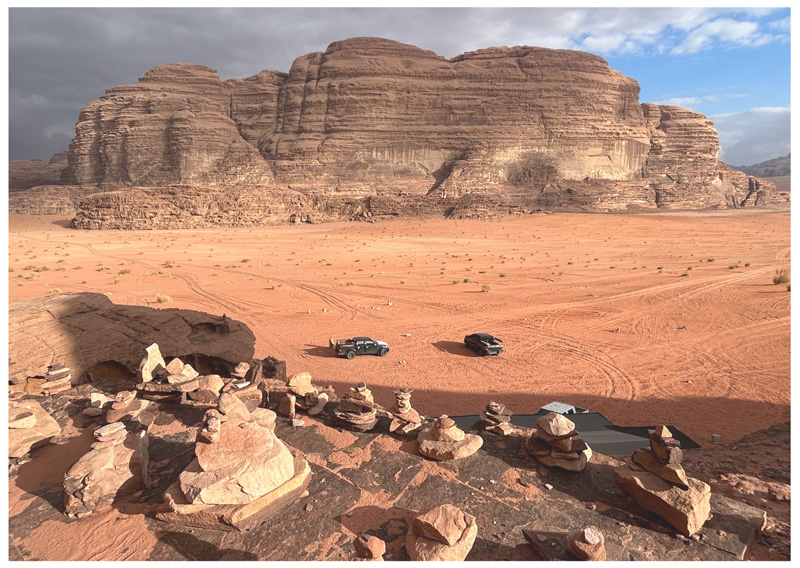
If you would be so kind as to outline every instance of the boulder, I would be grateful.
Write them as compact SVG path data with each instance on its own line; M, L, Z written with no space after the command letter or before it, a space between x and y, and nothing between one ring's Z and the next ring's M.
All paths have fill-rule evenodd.
M138 376L141 382L148 382L152 380L157 370L166 368L166 364L160 352L158 344L154 343L146 348L146 354L139 365ZM181 381L172 381L175 382L183 382Z
M405 544L407 553L412 561L463 561L470 552L477 536L478 529L475 517L465 513L461 513L465 527L450 546L441 540L433 539L417 533L415 527L420 527L413 520L406 536ZM451 541L460 523L455 521L454 514L450 512L441 515L434 513L434 517L438 518L440 522L445 521L447 525L436 529L435 534L447 533L447 540ZM430 510L422 514L430 513Z
M575 431L575 424L563 415L553 412L548 413L548 414L538 418L536 422L537 426L550 436L558 437L568 435Z
M386 551L386 543L379 538L371 535L364 534L355 539L354 544L357 556L363 559L377 561L383 560L383 556Z
M597 527L590 526L576 532L570 533L567 537L567 550L581 560L596 561L602 561L606 560L606 552L604 542L604 536Z
M651 451L642 448L636 450L631 458L634 463L657 475L669 483L683 489L689 489L687 477L683 468L679 463L664 464L657 460Z
M221 425L219 442L211 444L198 443L195 450L196 458L179 476L181 490L190 503L198 504L221 505L248 503L273 490L290 479L294 473L293 457L284 444L278 440L270 430L252 422L235 423L229 419Z
M681 533L688 537L698 532L707 519L710 512L711 489L709 484L687 476L688 486L686 490L673 486L649 471L636 471L628 464L613 470L616 483L641 506L661 517Z
M52 438L60 433L61 429L57 422L45 411L36 400L23 400L21 401L10 401L9 406L9 414L10 426L8 435L9 453L10 458L22 457L32 449L47 444Z
M452 505L446 504L432 508L417 515L412 522L412 529L417 536L421 536L441 542L449 546L455 545L460 539L467 526L466 516L460 509Z
M218 400L218 410L224 415L224 419L235 423L244 421L248 421L252 418L251 413L240 399L236 395L229 393L222 393Z
M121 443L105 445L92 449L78 460L67 470L64 480L64 501L66 512L69 516L78 516L90 513L100 507L111 504L117 497L134 492L145 487L148 481L148 451L149 439L146 427L138 423L132 423L131 430L117 430L124 434Z
M471 434L465 434L465 438L460 441L443 441L437 440L434 436L432 427L421 430L417 438L420 454L437 460L444 461L460 459L470 456L477 452L483 444L483 439L479 436Z

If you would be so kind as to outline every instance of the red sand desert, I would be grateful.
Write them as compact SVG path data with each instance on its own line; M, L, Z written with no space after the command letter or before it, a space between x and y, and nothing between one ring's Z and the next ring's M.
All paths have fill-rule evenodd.
M721 434L724 442L790 419L790 291L771 282L776 271L790 268L790 217L789 212L725 211L704 213L534 215L489 221L415 220L207 230L145 231L75 231L64 217L11 216L9 236L10 301L63 292L91 291L105 293L116 303L200 310L243 321L256 333L256 357L274 356L287 361L287 373L309 371L317 384L332 384L339 393L360 380L368 383L379 404L390 405L395 387L413 387L413 406L425 415L478 414L491 399L503 402L515 413L533 413L546 402L561 401L598 411L619 425L672 424L703 445L711 445L711 433ZM387 341L392 349L386 357L334 358L327 341L359 335ZM463 346L463 336L480 330L503 338L507 350L497 358L479 358Z

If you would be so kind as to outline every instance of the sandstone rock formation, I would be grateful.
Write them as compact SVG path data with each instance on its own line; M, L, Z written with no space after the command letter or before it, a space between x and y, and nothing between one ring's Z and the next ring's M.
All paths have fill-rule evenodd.
M112 423L95 430L95 440L90 451L84 455L67 470L64 480L64 500L66 512L69 516L82 516L88 514L101 507L112 503L117 497L146 487L148 479L148 449L149 443L147 425L134 420L126 425L119 422Z
M420 431L417 438L420 454L441 461L457 460L471 456L483 445L483 439L479 436L466 433L458 427L454 421L446 415L442 415L435 421L433 425Z
M551 411L546 415L539 417L536 422L537 426L533 431L526 443L526 448L529 454L548 467L556 466L566 470L578 472L583 470L592 455L592 450L575 431L575 424L563 415Z
M475 517L465 513L453 505L446 504L434 507L415 516L412 521L406 536L406 549L412 561L463 561L469 553L475 541L478 529Z
M178 355L202 354L208 357L230 362L249 360L254 354L255 337L251 330L240 322L192 310L170 309L162 310L136 306L114 305L106 295L93 293L68 293L27 301L12 302L9 307L9 379L11 383L24 383L28 377L44 376L47 365L58 362L70 368L72 385L86 382L87 376L97 364L113 365L133 379L148 345L158 342L165 354Z
M9 160L9 190L28 189L36 186L51 185L60 185L62 172L68 165L68 151L54 155L47 163L40 159L16 160Z
M633 204L648 207L737 207L767 204L774 185L745 176L731 175L718 159L718 136L708 118L678 106L640 104L638 82L611 68L603 58L588 53L524 46L487 48L446 59L430 51L386 39L361 37L334 42L324 51L297 57L288 73L265 71L246 79L220 80L215 69L179 62L151 69L137 83L115 87L82 109L70 149L66 184L120 190L88 197L81 206L74 226L82 228L133 228L201 226L205 223L229 226L353 217L371 218L392 205L368 199L385 197L417 205L423 196L422 209L441 210L441 199L457 199L470 194L486 196L483 202L468 201L449 213L457 217L524 212L524 207L565 206L621 210Z
M8 442L9 458L20 458L32 449L48 443L52 438L60 433L61 429L57 422L45 411L37 401L30 399L9 402L9 425Z
M649 431L650 449L637 449L631 457L632 463L615 469L614 476L619 486L629 494L644 508L659 515L684 535L690 536L698 531L707 520L710 510L711 487L702 481L687 477L681 465L682 453L679 443L663 424Z
M165 505L158 510L157 517L162 520L185 525L223 530L242 530L261 522L264 516L298 497L309 483L310 471L308 463L301 457L293 457L286 446L278 439L270 428L262 426L241 405L239 409L234 401L233 408L222 414L213 409L206 412L205 423L198 433L194 459L165 493ZM221 398L227 396L236 402L236 396L224 393Z

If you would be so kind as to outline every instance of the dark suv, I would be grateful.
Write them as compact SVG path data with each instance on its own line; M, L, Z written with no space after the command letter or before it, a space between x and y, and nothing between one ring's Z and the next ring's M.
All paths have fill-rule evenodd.
M333 348L338 356L351 359L357 355L375 354L384 357L389 350L389 346L386 342L373 340L367 337L357 337L350 339L342 339L331 342Z
M503 345L502 340L486 333L475 333L470 335L465 336L464 341L465 345L469 348L481 355L499 355L503 350Z

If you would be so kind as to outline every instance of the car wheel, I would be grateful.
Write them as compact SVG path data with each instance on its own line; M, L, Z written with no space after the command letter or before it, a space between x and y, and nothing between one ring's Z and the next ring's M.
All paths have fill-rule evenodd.
M353 351L348 351L345 358L350 359L354 358L355 354L355 352Z
M384 348L379 351L379 355L380 357L384 357L387 353L387 349Z

